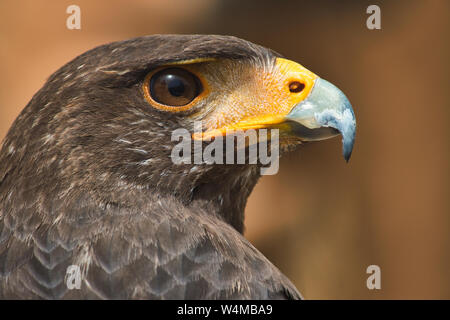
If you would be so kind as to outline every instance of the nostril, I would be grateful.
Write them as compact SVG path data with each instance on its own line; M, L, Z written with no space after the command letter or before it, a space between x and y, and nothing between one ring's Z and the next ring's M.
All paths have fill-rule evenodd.
M289 88L290 92L297 93L301 92L305 87L306 86L302 83L298 81L294 81L289 84Z

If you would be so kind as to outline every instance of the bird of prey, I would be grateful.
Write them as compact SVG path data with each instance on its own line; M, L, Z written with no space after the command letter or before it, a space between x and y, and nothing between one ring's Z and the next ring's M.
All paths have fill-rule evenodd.
M194 133L194 123L202 121L201 134L192 138L204 145L228 134L228 129L245 131L275 128L279 129L279 145L282 152L292 149L306 141L318 140L342 134L344 157L348 160L352 151L356 122L350 103L340 90L300 65L271 50L231 36L205 35L151 35L103 45L82 54L55 72L34 96L13 124L3 142L0 154L0 299L300 299L301 295L290 281L243 236L245 207L247 199L261 175L261 163L230 164L185 162L174 163L171 154L178 141L171 139L173 131L182 127ZM75 265L81 284L74 288L68 285L68 269Z

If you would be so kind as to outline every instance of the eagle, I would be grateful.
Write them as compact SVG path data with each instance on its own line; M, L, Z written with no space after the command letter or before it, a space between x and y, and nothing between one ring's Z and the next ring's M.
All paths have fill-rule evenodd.
M205 147L236 132L275 130L278 134L268 135L266 141L271 145L277 139L281 153L293 150L303 143L341 135L344 155L347 162L352 152L356 125L354 113L348 100L338 88L300 65L269 49L232 36L218 35L150 35L102 45L82 54L56 71L35 95L14 122L3 142L0 154L0 299L302 299L300 292L277 268L244 237L244 212L247 199L260 177L264 165L260 160L241 163L210 163L191 161L173 162L173 150L181 141L172 138L175 130L184 129L191 133L192 140ZM68 285L68 271L75 267L80 284L75 287ZM252 143L244 143L244 150L250 150Z

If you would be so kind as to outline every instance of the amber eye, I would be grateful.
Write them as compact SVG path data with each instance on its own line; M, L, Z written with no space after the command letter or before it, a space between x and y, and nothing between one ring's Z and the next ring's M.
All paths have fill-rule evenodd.
M157 102L164 105L173 107L184 106L188 104L193 100L201 93L202 89L201 83L197 77L185 69L177 68L167 68L156 73L150 78L149 88L151 97Z

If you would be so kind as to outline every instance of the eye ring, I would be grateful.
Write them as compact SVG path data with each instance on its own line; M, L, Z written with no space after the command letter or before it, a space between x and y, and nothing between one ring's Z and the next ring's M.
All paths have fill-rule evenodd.
M206 94L203 83L191 68L166 66L154 70L147 75L144 80L143 85L144 96L151 106L165 111L178 112L190 109L200 98Z

